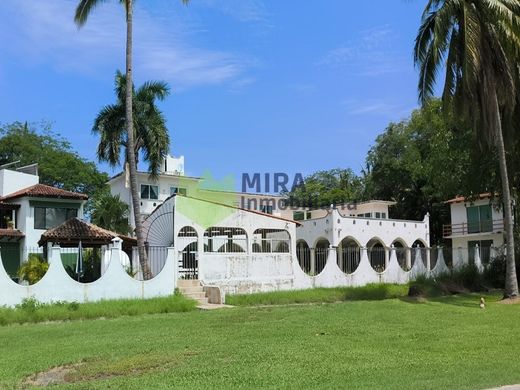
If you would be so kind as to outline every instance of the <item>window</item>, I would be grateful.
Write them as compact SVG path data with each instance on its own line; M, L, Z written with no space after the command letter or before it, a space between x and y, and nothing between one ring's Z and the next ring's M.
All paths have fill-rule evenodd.
M492 231L493 227L491 207L490 205L484 205L480 206L466 207L467 216L468 230L469 234L473 233L488 232Z
M377 212L375 213L376 217L374 218L379 219L381 218L381 213L379 212Z
M173 186L171 187L170 188L170 195L178 194L184 196L186 196L187 192L186 188L181 188Z
M293 212L293 220L296 221L303 221L305 218L305 213L301 211L297 211Z
M386 213L382 213L382 219L386 219Z
M65 208L39 207L34 207L34 228L37 229L47 230L57 226L69 219L77 217L77 209Z
M154 199L154 200L158 199L158 195L159 191L158 186L145 184L141 184L141 199Z
M312 218L312 214L309 210L306 214L306 219L311 219Z

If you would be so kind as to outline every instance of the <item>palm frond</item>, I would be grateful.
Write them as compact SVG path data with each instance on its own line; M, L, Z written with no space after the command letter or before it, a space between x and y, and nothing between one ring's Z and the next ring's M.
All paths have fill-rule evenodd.
M76 8L74 19L75 23L80 27L84 26L90 14L94 8L102 3L108 0L81 0Z

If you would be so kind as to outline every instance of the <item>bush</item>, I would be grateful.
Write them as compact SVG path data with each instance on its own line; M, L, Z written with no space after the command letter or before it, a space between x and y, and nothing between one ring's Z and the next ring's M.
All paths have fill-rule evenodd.
M456 294L466 292L480 292L486 290L484 276L479 273L475 264L466 264L456 269L433 277L428 278L424 275L418 276L415 280L410 283L410 292L414 292L414 295L435 296L450 294Z
M484 273L484 278L487 284L495 288L504 288L505 284L506 264L506 258L505 254L501 254L491 259L489 263L486 267ZM516 265L517 278L520 278L520 258L519 260L520 252L515 255Z
M20 279L26 281L31 285L36 283L43 278L49 267L49 264L43 260L36 254L31 254L26 262L18 269L17 274Z

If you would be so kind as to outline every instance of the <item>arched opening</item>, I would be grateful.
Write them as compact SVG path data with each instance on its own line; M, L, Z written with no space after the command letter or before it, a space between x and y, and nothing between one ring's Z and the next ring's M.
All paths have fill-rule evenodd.
M422 260L425 267L427 267L427 255L428 257L427 249L425 244L422 240L418 239L412 244L413 250L413 257L415 261L415 257L418 251L420 255Z
M350 237L345 237L341 242L337 249L337 262L340 269L345 273L350 274L354 272L358 268L361 258L361 248L357 241Z
M180 278L185 279L198 279L198 235L195 229L190 226L185 226L178 232L178 245L182 250L178 270Z
M211 253L243 253L247 252L247 235L244 229L233 227L209 227L204 234L204 251Z
M281 229L256 229L253 234L253 253L290 253L290 236L287 230Z
M382 241L376 238L372 238L367 244L367 251L369 260L372 267L375 271L379 273L383 272L386 268L387 260L387 251Z
M305 240L299 240L296 245L296 253L299 264L301 268L305 273L310 274L311 272L311 252L309 247Z
M318 240L315 246L315 261L314 274L317 275L321 273L325 267L329 251L330 244L327 239L321 238L323 239Z
M404 241L400 240L401 239L396 239L392 244L394 248L397 260L400 267L405 271L409 271L411 268L411 253L409 248L405 245Z

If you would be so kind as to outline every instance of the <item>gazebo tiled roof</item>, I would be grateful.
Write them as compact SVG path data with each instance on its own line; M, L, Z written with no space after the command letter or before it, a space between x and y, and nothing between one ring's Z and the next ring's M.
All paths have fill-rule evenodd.
M0 197L0 202L8 201L14 199L22 197L54 198L66 199L81 200L87 200L88 196L84 194L72 192L42 184L38 184L28 187L2 197Z
M38 243L41 246L49 242L56 243L62 245L78 245L80 240L84 246L90 245L97 246L110 244L115 237L121 238L126 246L136 246L137 242L135 238L130 237L114 232L102 228L77 218L72 218L54 228L43 233Z
M16 229L0 229L0 239L6 239L9 241L13 240L18 241L26 236L20 231Z

